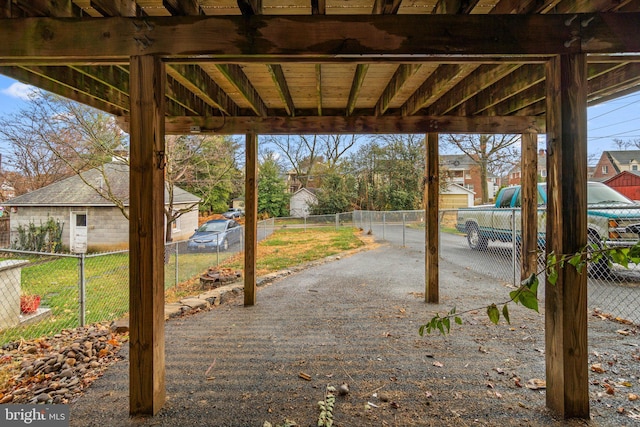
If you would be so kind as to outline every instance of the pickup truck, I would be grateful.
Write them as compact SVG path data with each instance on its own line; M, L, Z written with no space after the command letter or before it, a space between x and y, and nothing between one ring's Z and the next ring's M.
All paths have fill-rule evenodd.
M607 247L630 247L637 243L640 237L640 206L608 186L597 182L587 182L587 204L588 242ZM500 189L494 205L485 205L468 208L463 208L458 211L456 229L466 234L469 247L474 250L486 250L490 241L515 242L519 244L521 236L520 229L521 186L513 186ZM538 242L540 247L544 247L546 239L546 183L538 184ZM603 257L592 269L603 275L609 273L609 261Z

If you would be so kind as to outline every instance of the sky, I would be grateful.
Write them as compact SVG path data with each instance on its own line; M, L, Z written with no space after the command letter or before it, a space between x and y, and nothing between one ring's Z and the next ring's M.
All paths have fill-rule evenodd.
M588 153L597 160L602 152L606 150L616 150L617 148L613 141L614 139L629 140L640 140L640 88L639 91L623 97L588 108ZM0 116L4 117L18 111L27 101L30 87L24 84L0 75ZM5 149L0 146L0 153Z

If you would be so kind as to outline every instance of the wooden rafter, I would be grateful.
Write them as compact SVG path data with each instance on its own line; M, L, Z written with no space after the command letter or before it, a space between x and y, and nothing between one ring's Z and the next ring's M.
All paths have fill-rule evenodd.
M198 1L196 0L163 0L163 4L165 8L170 11L172 15L177 16L195 16L203 14Z
M375 0L372 12L374 14L396 14L403 0Z
M271 76L282 101L284 105L288 115L295 116L295 106L289 90L282 66L278 64L267 64L267 68Z
M126 16L130 17L139 16L141 12L138 7L135 0L121 0L117 1L109 0L91 0L90 5L103 16Z
M221 73L228 79L230 83L234 85L242 95L249 103L251 108L257 115L262 116L268 115L267 107L254 87L250 83L248 78L239 65L235 64L218 64L216 66Z
M358 96L364 82L365 77L369 67L369 64L357 64L350 92L347 104L346 115L349 116L353 113Z
M262 0L237 0L237 4L243 16L262 15Z
M218 109L225 115L237 115L239 110L238 107L226 94L200 66L194 65L174 64L167 67L167 71L169 75L190 89L212 106Z
M311 0L311 7L312 15L325 15L326 13L326 0Z
M74 100L114 115L122 115L128 113L128 103L126 109L121 106L114 105L112 101L108 102L91 95L86 94L68 86L52 80L39 74L34 73L30 70L22 67L0 66L0 73L20 81L27 82L40 88L61 96Z
M415 114L422 108L429 105L436 99L463 79L473 71L478 66L471 64L462 64L460 65L441 65L435 72L430 75L420 88L418 88L402 107L402 116Z
M316 87L317 107L318 116L323 116L322 97L322 64L315 64Z
M191 91L177 80L170 76L167 76L166 81L166 95L168 99L181 106L192 115L207 116L215 114L210 106L205 101L198 97Z
M448 114L456 107L467 100L486 87L495 83L519 67L519 64L504 64L502 65L488 65L480 66L469 75L462 83L457 85L428 108L427 114L431 115Z
M412 76L420 69L421 64L400 64L391 79L385 88L375 107L375 112L376 116L383 115L389 107L390 102L394 99L404 85L409 79Z

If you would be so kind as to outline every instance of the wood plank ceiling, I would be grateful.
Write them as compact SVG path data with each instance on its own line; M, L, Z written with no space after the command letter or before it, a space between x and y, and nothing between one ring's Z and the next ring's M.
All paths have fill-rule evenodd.
M231 60L167 62L167 115L182 118L183 129L206 123L201 119L239 116L261 118L338 117L342 118L369 117L386 118L419 116L542 116L545 112L544 58L532 56L524 61L520 55L515 63L503 59L469 60L458 62L416 58L408 62L405 57L396 62L387 57L383 60L351 58L347 61L315 62L311 59L273 63L263 60ZM562 14L612 12L640 12L640 0L295 0L0 0L0 18L51 17L93 18L108 17L275 15L369 15L398 14L406 15L543 14ZM65 65L43 62L12 63L0 60L0 73L97 108L117 116L129 116L129 68L127 62ZM636 56L595 56L589 56L589 104L596 104L640 89L640 58ZM306 38L310 33L288 35L293 38ZM139 44L148 43L141 37Z

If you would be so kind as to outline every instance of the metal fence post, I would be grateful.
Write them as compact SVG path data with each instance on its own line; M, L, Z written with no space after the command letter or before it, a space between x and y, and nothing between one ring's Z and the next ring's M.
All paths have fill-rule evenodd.
M511 223L512 229L512 262L513 282L513 286L517 286L516 276L517 264L517 245L516 241L517 237L516 228L516 220L515 209L512 212L512 225Z
M403 223L402 232L402 238L403 242L402 246L404 247L406 244L406 235L405 231L406 219L405 213L403 211L402 218L402 225Z
M175 286L176 290L178 288L179 278L179 249L178 251L179 246L179 242L177 242L173 245L175 245Z
M84 327L86 323L86 288L85 265L85 254L81 252L79 259L79 318L80 326Z
M335 215L335 225L337 231L339 228L339 215L337 212Z
M216 267L218 267L220 262L219 254L220 250L219 245L220 244L219 239L219 234L220 233L216 234L216 243L217 241L216 248Z
M382 239L385 240L386 222L386 213L383 212L383 216L382 233Z
M304 230L306 233L307 229L307 218L305 215L304 220Z

